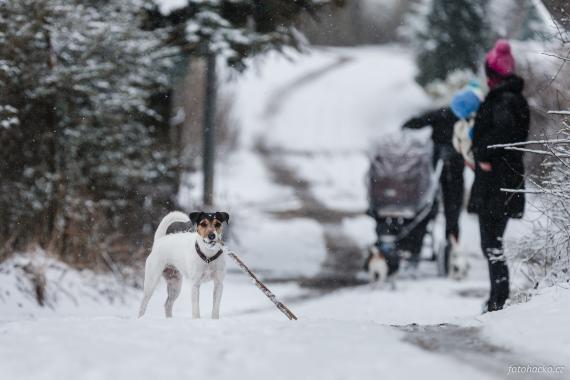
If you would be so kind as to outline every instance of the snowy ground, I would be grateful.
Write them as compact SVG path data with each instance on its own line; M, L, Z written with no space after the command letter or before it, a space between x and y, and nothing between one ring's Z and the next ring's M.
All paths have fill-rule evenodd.
M468 280L456 282L436 277L433 263L423 261L418 280L402 275L394 289L373 290L366 285L331 291L310 280L342 276L358 279L362 249L374 240L373 222L363 214L366 204L364 177L371 147L385 134L397 132L403 120L431 104L413 81L413 67L407 51L391 47L315 50L310 55L298 56L292 61L271 56L230 86L236 100L234 108L240 129L239 148L217 165L216 202L232 214L229 244L300 317L296 322L287 321L232 264L225 286L221 321L190 319L189 291L185 288L170 320L163 319L164 286L158 289L145 319L135 319L141 291L120 285L112 276L70 270L38 253L32 259L48 269L48 300L46 308L36 307L31 287L18 267L31 258L25 255L0 266L0 379L119 379L194 378L230 379L405 379L570 378L570 332L566 326L570 311L570 290L561 288L544 289L528 303L511 306L505 311L480 316L488 285L485 262L481 260L476 219L462 214L463 239L460 243L471 261L472 271ZM560 374L509 374L510 365L567 366ZM211 303L211 286L202 288L202 313L207 319ZM514 223L509 228L508 237L513 240L527 229L526 223ZM194 190L183 190L180 198L189 208L199 194ZM199 189L199 177L188 178Z

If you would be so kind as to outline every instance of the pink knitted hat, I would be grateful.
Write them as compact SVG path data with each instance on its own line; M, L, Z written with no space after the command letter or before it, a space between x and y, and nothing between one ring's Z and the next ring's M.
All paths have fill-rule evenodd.
M513 74L515 71L515 61L511 53L511 47L507 40L499 39L495 44L495 46L487 53L486 58L486 63L489 68L501 76L507 76Z

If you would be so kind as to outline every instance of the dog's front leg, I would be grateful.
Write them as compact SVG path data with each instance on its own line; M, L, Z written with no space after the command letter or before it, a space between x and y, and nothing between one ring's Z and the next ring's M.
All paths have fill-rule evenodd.
M219 279L215 278L214 280L213 301L212 315L212 319L219 319L220 309L221 300L223 289L223 281Z
M194 284L193 283L192 290L192 296L191 294L192 300L192 316L195 320L200 318L200 309L199 300L200 284L198 283Z

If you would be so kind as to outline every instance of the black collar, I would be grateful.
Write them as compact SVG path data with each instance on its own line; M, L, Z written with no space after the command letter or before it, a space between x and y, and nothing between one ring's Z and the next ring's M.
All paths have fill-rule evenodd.
M200 249L198 242L196 240L195 247L196 251L198 255L206 264L208 264L214 261L218 258L220 257L223 252L223 251L221 248L214 256L210 257L207 257Z

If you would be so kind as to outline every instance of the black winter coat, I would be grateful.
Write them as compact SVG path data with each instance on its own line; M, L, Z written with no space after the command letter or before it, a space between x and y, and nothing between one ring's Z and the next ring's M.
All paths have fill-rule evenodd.
M452 141L454 126L458 119L453 113L449 107L442 108L427 112L422 115L413 118L407 121L403 126L403 128L419 129L428 126L432 126L432 139L435 144L451 145Z
M492 171L486 173L476 164L475 178L468 207L469 212L500 218L505 216L513 218L521 218L524 212L525 197L523 193L512 193L500 191L503 189L524 189L524 169L522 152L502 149L488 149L489 145L506 144L525 141L528 136L530 116L528 103L522 94L524 83L523 79L514 75L507 78L500 84L489 92L481 106L475 119L473 141L473 151L476 162L489 162L492 166Z

